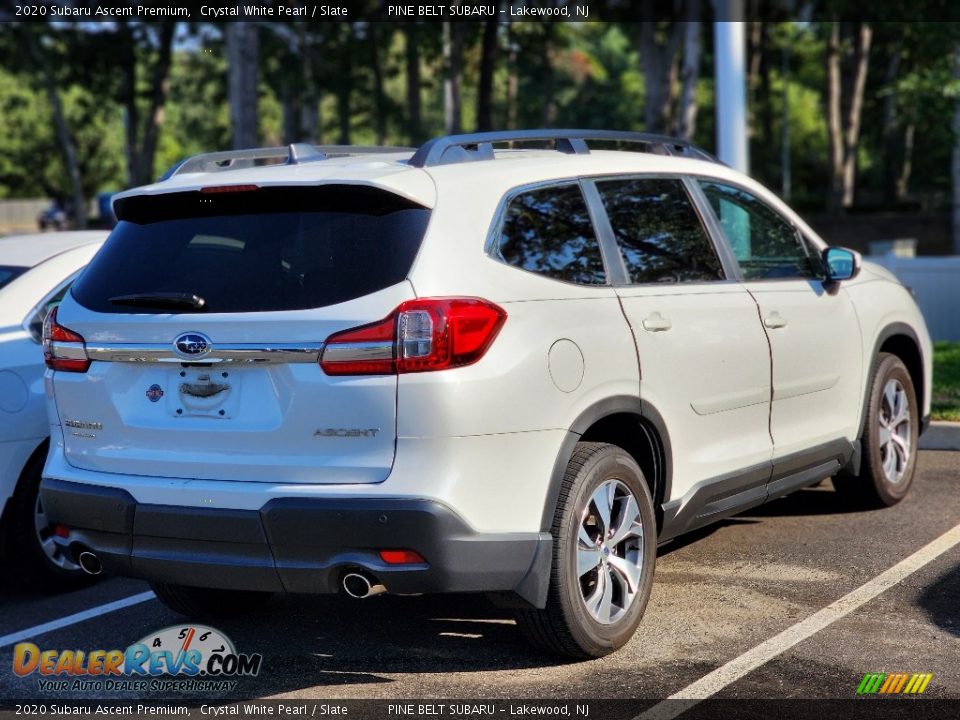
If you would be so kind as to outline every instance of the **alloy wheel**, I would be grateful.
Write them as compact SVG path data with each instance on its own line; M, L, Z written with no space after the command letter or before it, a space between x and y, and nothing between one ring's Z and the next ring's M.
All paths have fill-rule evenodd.
M582 511L578 531L577 556L577 574L582 602L596 622L607 625L617 622L630 608L637 597L643 570L643 545L644 541L640 509L635 496L625 483L617 479L607 479L593 492Z
M900 380L891 377L885 385L881 399L879 414L879 444L881 456L881 465L884 475L889 482L896 484L902 481L909 465L912 450L911 443L911 415L908 395Z

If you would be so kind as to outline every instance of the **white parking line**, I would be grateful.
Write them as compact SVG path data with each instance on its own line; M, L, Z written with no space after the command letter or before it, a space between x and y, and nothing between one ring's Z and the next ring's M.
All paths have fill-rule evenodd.
M30 639L48 632L66 627L119 610L151 600L157 597L150 590L142 593L92 608L23 630L0 637L0 648L15 644L21 641Z
M639 715L637 720L671 720L734 682L865 604L948 551L960 544L960 526L959 524L907 558L816 613L755 647L696 681Z

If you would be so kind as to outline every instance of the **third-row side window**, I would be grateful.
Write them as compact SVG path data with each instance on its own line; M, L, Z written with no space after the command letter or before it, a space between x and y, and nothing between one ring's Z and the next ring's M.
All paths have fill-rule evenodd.
M566 282L591 285L607 283L601 252L584 198L578 183L546 187L524 192L513 198L508 205L499 238L499 251L505 262L525 270Z
M632 179L599 181L597 184L632 284L697 282L722 280L724 276L721 264L712 244L680 180L665 178L638 178Z

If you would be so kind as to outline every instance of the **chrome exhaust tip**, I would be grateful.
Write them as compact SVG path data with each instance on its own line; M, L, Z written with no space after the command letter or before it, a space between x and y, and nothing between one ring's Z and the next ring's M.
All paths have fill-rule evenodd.
M93 553L89 551L84 551L79 553L77 561L83 572L92 576L100 575L103 571L102 565L98 557Z
M353 598L358 599L373 597L387 592L385 586L376 582L364 574L356 572L352 572L344 575L342 582L343 588L347 595Z

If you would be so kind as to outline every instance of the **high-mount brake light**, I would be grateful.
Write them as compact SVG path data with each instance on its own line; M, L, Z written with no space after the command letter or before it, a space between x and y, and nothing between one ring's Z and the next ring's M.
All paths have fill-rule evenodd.
M56 319L58 308L53 308L46 316L43 327L42 342L45 363L48 368L59 371L83 373L87 371L91 363L86 351L84 338L75 332L59 324Z
M213 186L202 187L199 192L206 194L222 193L245 192L257 191L261 188L256 185L249 184L245 185L235 185Z
M321 368L329 375L369 375L400 374L441 370L465 366L478 361L487 351L499 332L506 318L506 312L497 305L479 298L423 298L404 302L381 321L336 333L328 338L320 362Z

